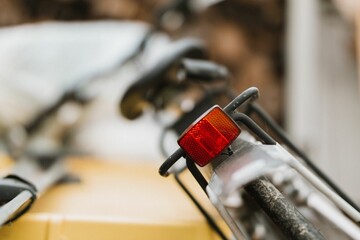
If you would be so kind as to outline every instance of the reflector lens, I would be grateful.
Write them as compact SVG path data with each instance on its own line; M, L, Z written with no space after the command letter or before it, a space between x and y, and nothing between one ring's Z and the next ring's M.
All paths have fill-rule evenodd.
M200 166L206 166L213 158L217 156L235 140L241 131L237 124L218 106L215 106L207 112L196 122L185 131L178 140L178 143L183 150Z

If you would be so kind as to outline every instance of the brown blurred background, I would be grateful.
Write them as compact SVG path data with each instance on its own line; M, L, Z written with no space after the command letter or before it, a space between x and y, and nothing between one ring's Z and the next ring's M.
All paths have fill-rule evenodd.
M260 100L262 104L279 123L283 122L283 105L284 51L284 34L285 0L266 1L262 0L251 1L247 0L237 0L235 1L227 1L216 4L200 14L192 17L178 30L169 32L172 37L177 38L185 36L197 36L205 40L209 47L210 54L213 59L228 66L234 77L234 85L239 91L254 85L258 87L262 95ZM170 0L103 0L99 1L91 0L0 0L0 26L7 26L25 23L49 20L72 21L102 19L137 20L154 23L158 20L153 15L168 4Z

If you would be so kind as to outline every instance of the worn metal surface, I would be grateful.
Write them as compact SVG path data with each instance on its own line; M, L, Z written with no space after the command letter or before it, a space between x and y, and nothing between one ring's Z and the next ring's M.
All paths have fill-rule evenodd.
M245 189L249 194L259 205L275 224L279 227L281 231L291 239L297 240L320 239L326 239L312 224L307 221L295 207L295 206L288 201L270 182L263 178L258 179L246 185Z

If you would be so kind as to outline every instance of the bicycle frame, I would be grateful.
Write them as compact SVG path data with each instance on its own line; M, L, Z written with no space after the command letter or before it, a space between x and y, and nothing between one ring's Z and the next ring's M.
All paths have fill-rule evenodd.
M287 236L296 239L300 236L300 229L307 229L304 234L308 234L306 239L321 239L324 237L314 229L291 204L286 201L277 204L282 207L275 210L271 207L277 200L271 198L271 192L278 195L276 188L271 185L266 179L259 179L259 177L266 175L282 166L287 165L295 169L305 178L330 199L354 221L359 221L359 213L347 202L339 196L303 165L262 130L248 117L244 114L235 111L237 107L256 95L256 89L248 89L223 109L230 113L233 119L238 122L244 124L266 144L251 144L244 142L239 145L231 146L231 152L236 152L240 149L239 155L250 152L254 159L260 159L263 161L250 161L251 165L235 173L232 171L239 170L240 166L237 160L233 167L230 159L237 159L236 154L233 154L225 160L223 156L218 157L223 160L214 160L222 163L215 167L209 185L194 164L181 149L175 152L159 169L160 174L164 176L168 174L167 170L175 163L178 158L185 157L188 168L201 187L207 194L212 203L218 210L231 229L235 237L240 238L248 237L242 228L235 224L233 219L227 211L223 203L230 192L233 192L242 187L253 196L256 201L268 215ZM356 225L351 225L352 230L345 232L355 235L359 230ZM263 159L272 159L272 161L267 162Z

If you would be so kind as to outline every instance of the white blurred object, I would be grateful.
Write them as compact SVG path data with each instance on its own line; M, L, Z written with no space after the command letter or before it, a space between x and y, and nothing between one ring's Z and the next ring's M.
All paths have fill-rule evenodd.
M123 119L118 111L118 102L130 83L159 57L166 51L166 47L169 40L167 36L159 34L151 38L148 44L151 45L145 52L137 64L128 64L121 68L113 70L113 68L129 56L139 45L149 28L146 24L129 22L101 21L99 22L73 23L63 23L51 22L0 29L0 126L7 127L25 123L35 115L41 109L58 99L64 89L76 81L87 79L95 75L98 80L89 90L94 90L97 99L88 107L82 123L76 133L73 141L75 146L88 153L112 159L122 159L139 161L161 159L158 146L161 128L149 115L132 122ZM111 75L98 76L97 73L105 71L112 68Z
M146 24L124 22L102 21L101 22L71 23L48 22L39 24L20 26L0 29L0 117L2 125L8 126L18 123L23 123L41 108L56 100L60 95L66 86L75 81L90 77L116 63L122 58L126 58L139 43L147 28Z

